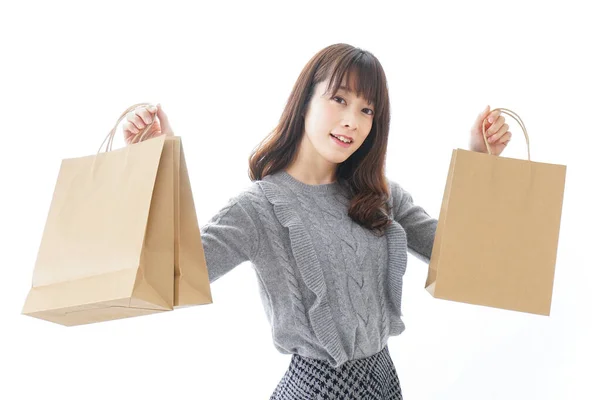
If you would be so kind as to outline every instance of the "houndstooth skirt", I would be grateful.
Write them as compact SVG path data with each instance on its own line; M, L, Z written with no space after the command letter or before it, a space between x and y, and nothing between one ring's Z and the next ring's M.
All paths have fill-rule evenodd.
M370 400L403 400L398 376L386 345L380 352L366 358L348 361L337 368L333 368L327 361L309 358L294 353L288 369L271 396L269 400L349 400L353 399Z

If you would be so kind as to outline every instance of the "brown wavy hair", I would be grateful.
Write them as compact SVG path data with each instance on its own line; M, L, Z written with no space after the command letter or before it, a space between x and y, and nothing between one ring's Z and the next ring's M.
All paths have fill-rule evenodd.
M336 179L349 190L351 197L348 214L354 221L382 236L386 226L390 223L387 201L390 195L384 169L390 121L390 108L386 76L380 62L372 53L344 43L329 45L312 57L302 70L292 90L278 124L274 130L254 148L249 158L249 175L251 180L255 181L284 169L295 159L304 130L304 116L317 84L328 80L328 93L336 94L345 76L355 75L357 79L355 90L357 94L373 104L375 112L372 128L362 145L346 160L336 167Z

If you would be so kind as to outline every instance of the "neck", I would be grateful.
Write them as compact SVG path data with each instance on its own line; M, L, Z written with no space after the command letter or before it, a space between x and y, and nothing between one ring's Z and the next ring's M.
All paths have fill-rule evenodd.
M336 181L336 171L338 164L330 162L321 156L307 139L305 134L298 150L295 159L284 169L287 173L299 181L306 184L313 185L318 185L332 183Z
M296 164L295 165L291 165L286 168L285 171L300 182L310 185L319 185L332 183L336 181L335 171L317 171L313 169L304 168L300 165Z

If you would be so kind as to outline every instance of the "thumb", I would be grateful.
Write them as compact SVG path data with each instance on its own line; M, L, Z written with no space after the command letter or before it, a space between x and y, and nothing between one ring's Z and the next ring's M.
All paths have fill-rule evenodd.
M483 111L477 116L473 124L471 132L477 135L480 135L482 125L490 110L490 106L488 104Z
M474 124L474 127L478 129L481 129L481 127L489 113L490 109L490 107L488 104L485 108L477 117Z
M167 135L168 136L173 136L174 134L168 118L162 107L160 103L156 105L157 111L157 116L159 120L161 125L161 129L162 133Z
M484 109L480 115L480 119L482 119L486 117L490 110L490 106L488 104L485 109Z

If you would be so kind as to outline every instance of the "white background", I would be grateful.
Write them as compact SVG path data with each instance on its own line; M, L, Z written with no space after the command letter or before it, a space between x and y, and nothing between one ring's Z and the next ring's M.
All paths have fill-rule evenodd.
M305 63L318 51L331 43L346 42L375 53L387 73L392 105L387 171L432 215L438 217L452 148L468 148L470 125L487 104L512 109L524 120L530 137L532 161L568 165L551 315L546 317L433 299L424 289L427 265L410 256L404 284L403 310L407 331L388 342L406 400L554 399L598 399L599 326L597 285L600 279L598 196L599 107L598 14L587 2L480 1L342 2L283 1L279 2L161 2L148 0L115 2L3 2L0 8L0 111L2 130L0 234L2 278L0 282L0 398L123 399L267 399L288 367L291 356L278 353L272 343L270 328L260 303L257 281L249 264L244 263L212 285L214 304L167 313L70 328L21 315L61 159L93 154L124 109L137 102L161 103L184 144L200 225L204 223L248 183L247 159L253 147L276 125L292 86ZM506 117L514 136L503 157L527 158L525 140L515 121ZM125 144L120 136L114 147Z

